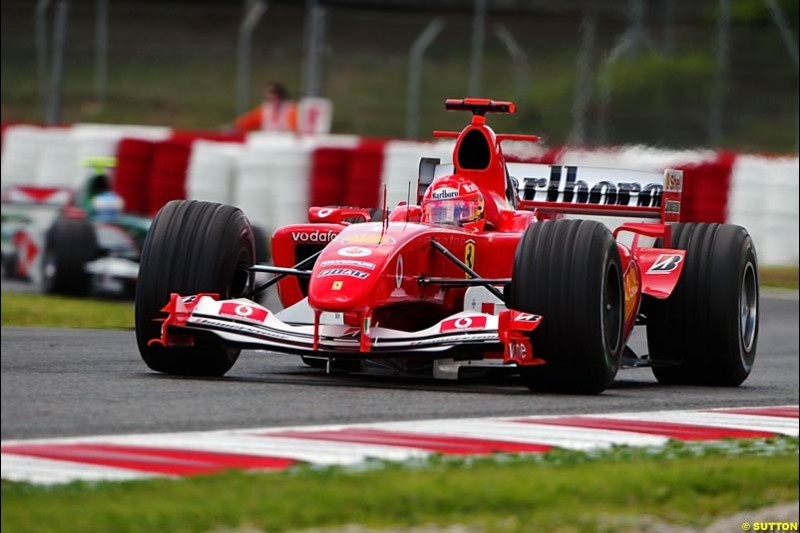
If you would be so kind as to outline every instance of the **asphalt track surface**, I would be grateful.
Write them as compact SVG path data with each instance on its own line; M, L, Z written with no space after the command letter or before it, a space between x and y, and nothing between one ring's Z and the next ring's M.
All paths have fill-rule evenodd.
M428 379L375 375L330 375L305 367L297 356L246 351L226 377L215 379L177 378L150 372L139 357L132 331L78 330L2 327L2 439L199 430L444 418L612 412L792 404L798 404L798 294L762 296L759 350L753 373L740 388L668 387L657 384L649 369L621 370L613 387L600 396L576 396L533 394L519 384L493 381L447 382Z

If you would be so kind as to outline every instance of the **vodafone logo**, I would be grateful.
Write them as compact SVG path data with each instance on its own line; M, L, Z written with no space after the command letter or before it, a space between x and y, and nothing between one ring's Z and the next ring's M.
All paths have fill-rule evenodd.
M485 329L487 321L486 317L482 316L476 316L472 317L461 317L444 321L440 327L440 333L447 333L457 331L462 331L480 329Z
M291 232L291 237L294 242L311 243L318 243L331 242L336 236L338 234L330 230L326 231L315 230L313 231L301 231Z
M366 257L372 254L372 252L369 248L354 246L350 246L342 248L337 252L340 256L349 257Z
M252 315L254 311L252 307L247 305L240 305L236 307L235 312L238 316L247 317L251 316Z
M246 304L241 304L234 302L225 302L220 307L219 315L222 316L258 323L262 323L268 317L268 311L262 308Z

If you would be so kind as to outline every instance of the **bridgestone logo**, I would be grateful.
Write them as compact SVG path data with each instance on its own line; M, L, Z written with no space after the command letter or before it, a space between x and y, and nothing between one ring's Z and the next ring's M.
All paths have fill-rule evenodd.
M668 274L677 269L682 259L682 255L660 255L648 270L647 272L651 274Z
M315 230L313 231L303 231L291 232L291 237L294 242L311 242L316 243L331 242L336 236L338 234L330 230L326 231Z
M459 192L457 190L450 188L443 188L438 190L433 191L432 196L432 200L443 200L448 199L455 198L459 196Z

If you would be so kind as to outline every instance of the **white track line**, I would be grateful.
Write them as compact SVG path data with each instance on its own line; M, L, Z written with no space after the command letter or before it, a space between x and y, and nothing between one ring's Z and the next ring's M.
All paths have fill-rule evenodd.
M2 479L13 481L25 481L40 484L56 484L74 481L123 481L156 477L152 474L126 469L56 460L10 454L1 454L0 461L2 468Z
M513 422L509 420L485 419L465 419L463 420L447 420L374 424L374 428L398 431L404 431L460 437L529 443L543 444L567 449L586 450L611 447L615 445L642 446L655 446L664 444L669 440L664 437L617 431L590 429L574 427L543 425Z
M791 436L798 436L798 419L753 415L706 411L704 412L678 411L680 412L671 412L635 413L605 415L605 418L675 423L706 426L771 432Z

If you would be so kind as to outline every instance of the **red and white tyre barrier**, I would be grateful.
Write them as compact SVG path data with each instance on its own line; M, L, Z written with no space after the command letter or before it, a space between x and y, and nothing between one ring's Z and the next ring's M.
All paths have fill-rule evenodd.
M726 438L743 439L766 438L778 435L798 436L798 406L785 406L584 415L454 419L339 425L250 429L50 439L2 441L2 479L48 484L74 481L124 480L160 476L180 476L211 473L231 468L254 470L284 469L299 463L322 465L355 465L370 459L400 461L426 457L435 453L451 455L482 455L494 453L542 453L551 449L594 450L619 445L642 447L663 445L671 439L686 441L711 441Z
M81 187L89 172L82 161L89 156L117 156L117 167L114 185L130 212L151 214L172 198L204 199L240 206L253 222L268 230L305 221L310 205L342 204L363 207L381 207L386 190L388 208L408 199L410 183L414 201L420 156L438 158L445 163L451 161L453 141L428 142L365 139L348 135L301 136L258 132L247 136L209 132L187 132L151 126L79 124L61 129L14 124L3 129L2 186L21 185ZM776 157L709 150L668 150L644 146L580 149L571 147L549 148L529 143L510 142L503 145L509 160L554 164L636 169L657 172L669 167L685 170L682 217L688 222L732 222L747 227L755 241L761 264L796 266L799 262L800 179L797 156Z

